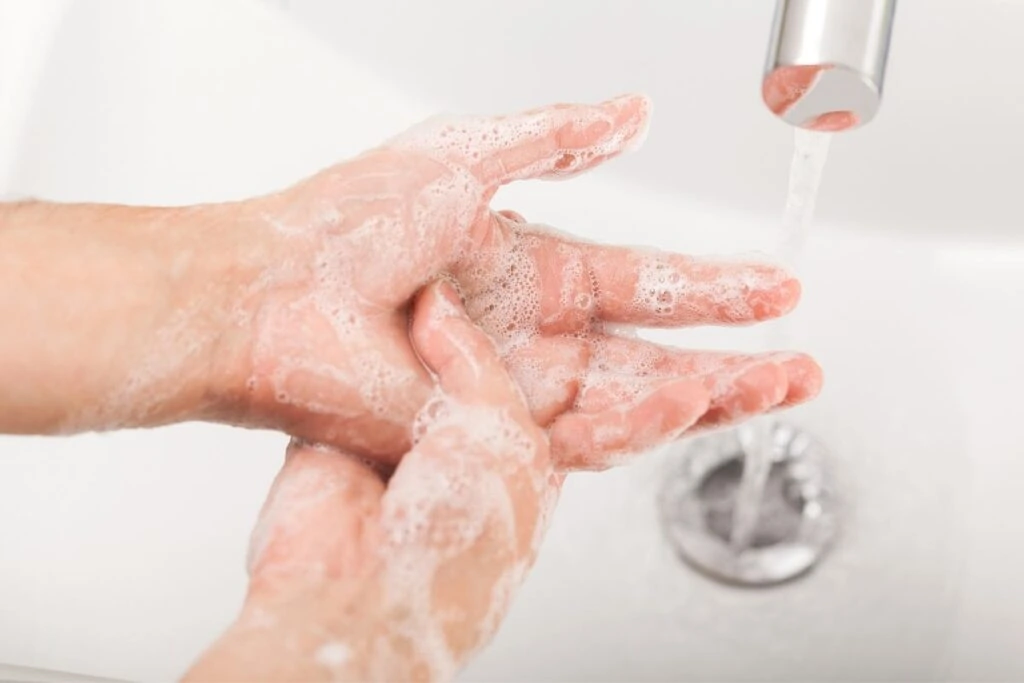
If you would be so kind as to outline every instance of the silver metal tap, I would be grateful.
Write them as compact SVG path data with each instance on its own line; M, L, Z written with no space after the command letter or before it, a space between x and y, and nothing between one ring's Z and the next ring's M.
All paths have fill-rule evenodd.
M778 0L772 32L762 90L764 100L769 109L791 125L819 130L837 131L851 129L865 124L873 118L880 106L896 0Z

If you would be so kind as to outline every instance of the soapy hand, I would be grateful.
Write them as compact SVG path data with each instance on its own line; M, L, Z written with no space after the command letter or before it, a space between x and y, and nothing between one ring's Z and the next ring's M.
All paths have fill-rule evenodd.
M498 344L500 354L525 392L535 420L550 432L554 459L562 468L596 468L694 430L724 424L804 400L817 392L821 374L812 360L797 354L738 356L669 350L608 331L614 327L750 323L781 315L796 305L800 287L785 271L766 265L704 261L678 255L582 243L529 224L515 213L491 211L489 202L501 184L529 178L560 178L583 172L639 143L648 122L648 100L630 95L599 105L559 105L511 116L434 120L274 195L221 204L169 208L37 202L0 203L0 318L20 321L0 338L0 431L24 434L71 433L205 420L271 428L393 464L411 443L410 424L432 390L430 380L407 339L407 304L418 289L441 274L453 279L465 297L470 315Z
M583 172L639 143L647 124L649 104L643 97L627 96L599 105L559 105L511 116L431 120L352 160L326 170L280 193L246 203L247 234L262 265L247 292L228 359L245 408L235 421L287 430L292 435L393 464L410 446L412 420L430 396L432 383L408 340L407 304L418 288L442 273L453 279L463 295L471 318L497 342L500 355L525 393L534 420L549 430L555 463L564 468L601 468L624 456L676 438L690 428L718 426L807 399L818 391L821 374L812 360L798 353L751 356L676 351L605 332L605 325L670 326L750 323L787 313L797 302L800 287L785 271L769 265L707 262L677 255L580 243L530 224L513 212L493 212L488 205L499 186L516 180L561 178Z
M250 551L250 588L240 618L199 661L185 680L324 680L381 681L446 680L493 635L534 558L561 482L550 461L547 438L534 422L518 386L507 373L491 339L470 321L450 284L431 284L418 299L410 333L417 352L439 383L416 418L415 443L386 484L373 466L351 454L294 443L260 515Z

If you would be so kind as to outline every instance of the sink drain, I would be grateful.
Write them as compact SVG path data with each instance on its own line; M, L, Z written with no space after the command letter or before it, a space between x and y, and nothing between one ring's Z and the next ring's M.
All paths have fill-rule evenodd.
M683 444L678 469L669 476L661 493L660 506L664 531L677 553L688 563L703 573L729 583L750 586L763 586L781 583L802 575L815 566L827 551L836 532L835 502L829 489L824 465L826 453L822 445L801 430L783 423L775 423L772 428L772 463L756 524L748 544L740 549L730 542L734 511L743 471L744 452L741 428L706 436Z

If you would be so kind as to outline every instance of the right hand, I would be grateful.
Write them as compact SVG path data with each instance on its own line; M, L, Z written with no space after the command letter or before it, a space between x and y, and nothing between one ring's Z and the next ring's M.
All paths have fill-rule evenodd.
M447 680L494 635L535 558L563 478L553 470L546 435L536 426L519 390L495 352L493 341L471 322L451 285L433 282L418 299L410 333L419 355L438 379L430 402L418 417L417 441L386 482L374 468L347 453L293 442L265 504L251 542L249 590L239 620L204 654L185 679L192 681L262 680L267 681L386 681Z

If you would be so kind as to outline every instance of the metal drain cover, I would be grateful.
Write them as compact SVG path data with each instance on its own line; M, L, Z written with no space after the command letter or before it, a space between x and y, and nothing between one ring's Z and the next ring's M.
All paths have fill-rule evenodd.
M826 453L821 445L801 430L783 423L775 423L772 428L772 464L753 536L746 548L736 548L730 542L735 504L743 472L744 451L740 428L703 437L683 444L677 468L666 481L660 497L661 518L665 534L676 551L687 563L713 578L733 584L748 586L765 586L781 583L802 575L815 566L829 548L837 529L835 502L830 492L824 466Z

